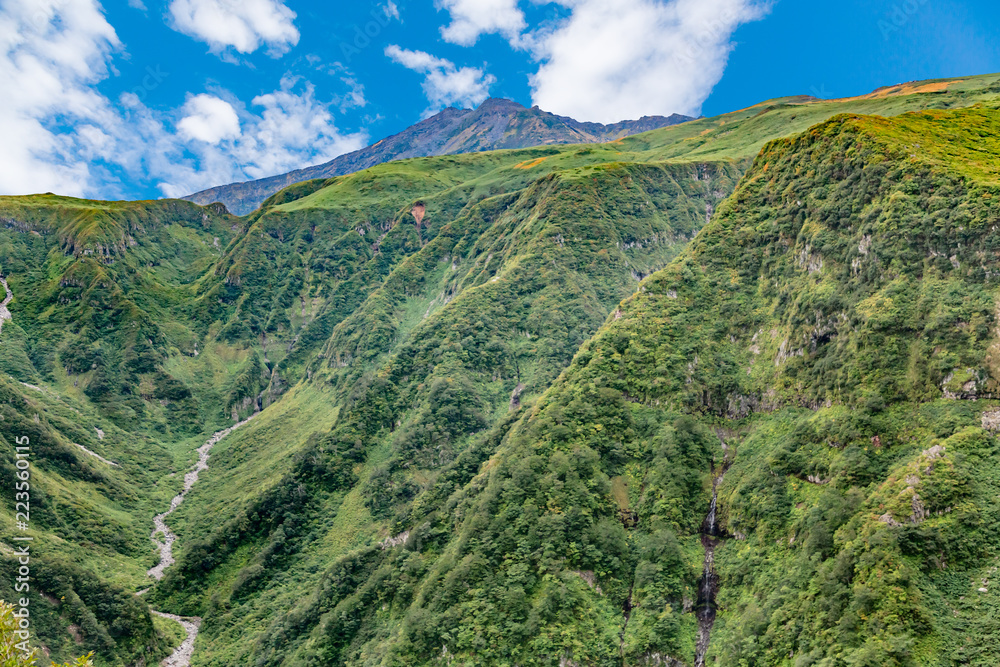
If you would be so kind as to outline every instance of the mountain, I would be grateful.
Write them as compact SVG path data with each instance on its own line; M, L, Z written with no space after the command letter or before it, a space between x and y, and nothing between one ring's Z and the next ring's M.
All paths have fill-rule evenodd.
M247 218L184 201L93 202L50 195L0 198L0 268L10 316L0 330L0 470L12 489L16 439L30 436L33 504L29 531L18 530L13 497L0 501L0 599L12 598L14 536L33 535L32 629L55 660L94 649L99 665L153 664L195 632L193 665L893 665L992 665L998 649L1000 481L996 222L1000 219L1000 75L898 85L845 101L786 98L604 144L549 146L403 160L283 189ZM184 494L164 521L177 539L168 560L152 520ZM200 618L184 627L149 610ZM146 575L159 562L163 580Z
M202 205L220 202L235 214L246 215L259 207L269 196L293 184L314 179L326 179L351 173L397 159L466 153L557 144L600 143L692 120L690 117L674 114L668 117L654 116L607 125L579 121L542 111L538 107L528 108L508 99L489 98L476 109L448 108L396 134L363 149L340 156L326 163L263 179L214 187L183 198Z

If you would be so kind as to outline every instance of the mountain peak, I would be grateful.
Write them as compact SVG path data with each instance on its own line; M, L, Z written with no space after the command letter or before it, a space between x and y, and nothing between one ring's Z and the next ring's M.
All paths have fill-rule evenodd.
M482 112L493 111L520 111L528 109L519 103L510 99L502 98L490 97L480 104L476 111Z
M344 175L397 159L478 152L491 150L524 148L543 145L601 143L687 121L692 118L680 115L647 117L637 120L628 120L610 125L576 120L544 111L535 106L530 109L515 101L506 98L490 97L473 110L449 107L399 133L358 151L339 156L330 162L263 179L214 187L182 198L203 205L220 202L236 215L245 215L256 209L271 195L291 185L308 180Z

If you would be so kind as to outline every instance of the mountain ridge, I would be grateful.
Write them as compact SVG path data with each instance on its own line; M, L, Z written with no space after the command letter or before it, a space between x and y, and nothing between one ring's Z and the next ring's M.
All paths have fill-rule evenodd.
M676 114L669 116L646 116L637 120L628 120L608 125L579 121L540 110L537 106L529 108L506 98L489 98L475 109L448 108L368 147L351 152L324 163L261 179L216 186L181 198L204 205L220 201L234 214L245 215L254 210L270 196L282 189L302 181L346 175L390 160L557 144L600 143L694 119Z
M246 218L183 201L97 202L53 196L0 197L0 263L10 315L0 334L0 449L30 434L33 454L33 536L46 548L33 571L33 628L54 659L94 649L99 667L156 663L184 634L147 609L203 618L192 663L202 667L455 664L622 667L708 663L888 667L990 667L1000 643L996 628L1000 477L996 441L1000 347L997 226L1000 76L990 74L835 103L788 98L603 144L540 147L401 160L283 190ZM208 436L254 414L254 420L215 444L207 468L169 520L176 560L159 583L146 576L160 558L149 538L155 516L169 509ZM14 506L0 498L0 571L13 573ZM0 477L12 481L11 456L0 458ZM14 594L1 576L0 598Z

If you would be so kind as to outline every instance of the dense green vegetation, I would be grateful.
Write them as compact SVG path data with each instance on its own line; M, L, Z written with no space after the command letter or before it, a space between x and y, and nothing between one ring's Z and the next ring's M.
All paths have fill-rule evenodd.
M348 176L294 185L246 219L182 202L88 202L57 197L0 198L0 267L15 297L0 336L0 445L31 437L33 533L46 546L37 563L37 633L55 661L93 651L95 665L155 664L179 639L176 628L154 621L146 606L203 619L193 665L604 665L693 664L699 628L704 522L718 478L717 617L707 659L721 665L989 665L1000 641L995 624L999 469L994 429L1000 427L995 225L1000 221L996 77L909 85L832 103L795 97L602 145L550 147L394 162ZM166 509L207 435L259 411L261 415L216 445L207 471L170 519L178 561L148 593L151 516ZM0 503L0 550L15 530L11 498ZM9 489L15 472L9 458L0 467Z
M28 667L37 664L37 648L26 652L18 646L20 638L15 634L19 629L18 619L15 615L15 610L12 604L0 601L0 664L4 667ZM80 657L71 663L64 663L61 667L92 667L91 655Z

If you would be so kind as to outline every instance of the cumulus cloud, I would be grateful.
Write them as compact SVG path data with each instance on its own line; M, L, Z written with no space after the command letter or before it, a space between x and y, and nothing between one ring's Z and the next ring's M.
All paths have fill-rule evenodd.
M323 162L366 145L369 138L366 132L345 133L338 128L331 110L338 102L317 100L314 87L310 82L287 76L276 91L255 97L247 106L225 93L192 95L179 111L179 118L172 129L170 117L150 111L132 93L126 96L132 120L128 140L119 142L117 158L121 166L154 182L165 197L180 197L215 185L260 178Z
M543 108L583 120L610 122L652 114L682 113L695 115L723 74L733 45L730 38L739 25L761 18L766 12L766 6L752 0L559 0L572 10L570 16L554 28L531 36L531 49L541 66L530 79L533 102Z
M195 139L210 144L217 144L224 139L232 139L240 136L240 122L236 111L230 103L216 96L207 94L201 94L190 98L184 106L183 110L186 115L177 123L177 128L181 137L188 139Z
M94 0L1 0L0 8L0 126L3 130L3 149L0 155L0 190L7 192L57 191L68 194L82 194L89 175L88 166L77 159L77 155L98 153L106 142L101 128L108 126L115 116L109 101L91 87L107 76L106 58L120 46L117 35Z
M300 35L293 22L297 15L280 0L172 0L169 10L174 26L177 30L208 44L213 52L219 53L231 48L241 53L250 53L267 44L271 56L279 56L298 43Z
M698 114L702 104L722 76L733 47L732 34L742 24L762 18L768 11L771 0L533 0L537 3L560 6L565 18L528 29L517 0L438 0L438 7L449 12L451 22L440 30L447 41L471 46L481 34L498 33L506 37L514 48L528 50L540 65L530 79L533 103L546 110L589 121L612 122L648 115L675 113Z
M424 75L423 90L430 104L424 115L429 115L445 107L454 105L469 106L476 106L489 96L489 88L496 80L494 76L486 74L479 68L465 67L459 68L451 61L420 51L414 51L403 49L396 45L390 45L385 50L385 55L400 65Z
M178 124L179 135L188 142L183 147L187 154L186 159L175 146L173 159L163 165L153 165L150 170L161 175L161 189L166 196L182 196L212 185L241 180L260 178L327 161L338 155L358 149L367 144L368 136L364 132L345 134L339 131L328 105L317 100L313 84L289 77L283 80L279 89L252 99L251 108L240 111L227 101L213 95L199 95L190 99L184 108L188 114ZM187 129L183 124L190 119L196 119Z
M188 96L187 102L173 112L152 111L143 104L144 87L111 100L95 87L109 76L112 58L121 45L113 28L106 21L96 0L0 0L0 126L4 131L0 163L0 194L25 194L48 191L77 196L112 198L134 196L133 183L156 184L164 195L179 196L225 182L257 178L324 161L367 144L367 134L341 132L330 109L365 105L362 88L352 80L343 80L348 92L329 100L318 100L314 87L307 81L286 77L273 92L253 98L248 106L222 89ZM156 85L168 73L149 69L148 85Z
M439 9L445 10L450 14L451 24L441 27L441 34L446 41L466 46L472 46L481 34L500 33L514 42L526 27L524 13L518 8L518 0L437 0L436 4Z

